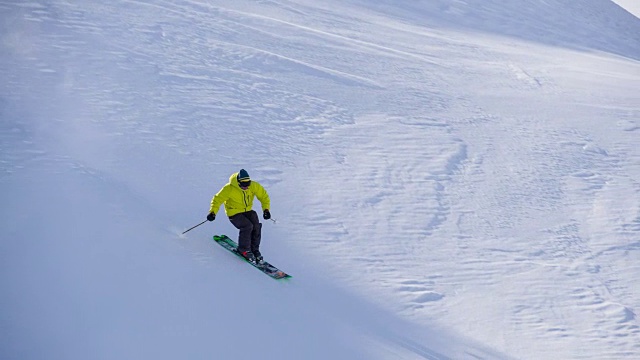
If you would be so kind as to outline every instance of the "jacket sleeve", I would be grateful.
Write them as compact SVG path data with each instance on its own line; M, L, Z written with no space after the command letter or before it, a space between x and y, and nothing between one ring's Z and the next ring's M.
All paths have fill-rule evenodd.
M263 212L266 209L270 209L270 199L268 194L264 187L258 183L254 182L257 185L255 190L255 194L259 201L260 201Z
M220 207L229 197L229 190L227 185L226 185L216 194L215 194L211 201L211 206L209 212L217 213Z

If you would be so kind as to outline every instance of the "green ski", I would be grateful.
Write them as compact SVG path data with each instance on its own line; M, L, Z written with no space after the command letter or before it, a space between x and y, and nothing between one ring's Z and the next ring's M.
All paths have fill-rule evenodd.
M237 243L227 236L225 235L214 235L213 240L227 250L231 252L243 260L264 273L270 277L277 280L282 279L286 279L291 277L291 275L287 274L276 267L265 261L259 264L247 261L244 257L237 252Z

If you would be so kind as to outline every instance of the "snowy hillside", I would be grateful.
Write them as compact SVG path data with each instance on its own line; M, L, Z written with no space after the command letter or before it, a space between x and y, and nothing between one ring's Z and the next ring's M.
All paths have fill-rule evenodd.
M639 2L635 0L613 0L613 2L620 6L627 11L635 16L640 18L640 2Z
M0 359L255 359L435 359L640 359L640 104L640 19L608 0L559 1L439 0L435 1L303 0L250 1L188 0L37 0L0 2L0 288ZM262 252L266 259L294 275L286 282L273 281L212 243L212 234L238 235L224 215L181 236L182 231L204 220L213 194L241 167L270 192L274 222L264 221Z

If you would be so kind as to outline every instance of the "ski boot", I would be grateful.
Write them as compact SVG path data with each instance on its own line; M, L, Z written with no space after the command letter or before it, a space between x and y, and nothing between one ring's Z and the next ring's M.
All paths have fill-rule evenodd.
M253 255L254 255L256 264L258 264L260 265L264 263L264 259L259 250L256 250L252 251Z
M256 263L256 258L254 254L250 251L239 252L238 250L238 253L248 261L252 263Z

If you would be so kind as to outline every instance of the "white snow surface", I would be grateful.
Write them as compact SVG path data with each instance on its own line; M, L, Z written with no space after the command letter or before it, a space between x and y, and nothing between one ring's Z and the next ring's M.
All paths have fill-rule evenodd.
M464 0L399 1L383 0L170 0L0 1L0 359L640 359L640 20L609 0ZM269 190L275 222L264 220L262 250L266 259L294 276L288 281L273 281L212 242L212 234L238 235L224 215L181 236L181 232L205 219L212 195L241 167Z
M636 15L634 16L640 17L640 0L612 0L612 1L626 10L632 14Z

